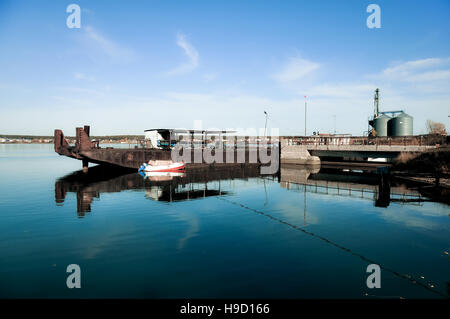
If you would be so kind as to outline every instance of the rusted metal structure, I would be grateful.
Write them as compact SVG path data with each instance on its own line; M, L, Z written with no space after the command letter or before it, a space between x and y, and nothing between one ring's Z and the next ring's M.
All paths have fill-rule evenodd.
M84 171L88 170L88 163L101 164L108 164L133 169L138 169L145 162L152 160L170 160L172 156L172 151L170 147L166 148L153 148L145 147L125 148L100 147L98 141L92 141L90 138L90 126L84 126L84 128L76 128L76 134L75 145L70 145L63 133L61 129L55 129L54 134L54 148L56 153L82 161ZM228 148L222 152L221 158L218 154L218 160L213 163L207 163L201 153L205 149L205 145L200 145L200 148L182 149L189 153L188 157L192 159L190 163L188 161L186 166L229 166L246 164L251 163L260 163L258 147L261 144L256 144L256 146L249 146L251 143L248 137L244 139L244 148ZM268 155L274 153L279 154L278 141L274 146L268 147ZM231 162L227 160L230 157L236 159ZM194 161L200 157L200 163ZM272 145L269 137L269 144L264 145ZM210 151L215 155L215 150Z
M151 159L162 160L166 160L170 159L171 154L170 150L152 149L141 149L143 148L127 149L100 148L98 141L91 141L89 134L90 130L90 126L84 126L84 128L76 128L76 141L74 146L71 146L66 140L62 131L58 129L55 130L54 135L54 141L55 153L76 159L81 160L83 164L83 170L86 171L89 163L102 164L108 164L115 165L127 168L133 168L137 169L143 162Z

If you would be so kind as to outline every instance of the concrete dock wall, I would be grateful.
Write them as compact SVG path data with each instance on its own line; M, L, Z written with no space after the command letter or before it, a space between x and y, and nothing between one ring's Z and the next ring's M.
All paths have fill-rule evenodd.
M288 145L288 140L281 140L281 149L280 162L283 164L289 164L312 165L320 165L320 158L316 156L311 156L307 149L306 145Z

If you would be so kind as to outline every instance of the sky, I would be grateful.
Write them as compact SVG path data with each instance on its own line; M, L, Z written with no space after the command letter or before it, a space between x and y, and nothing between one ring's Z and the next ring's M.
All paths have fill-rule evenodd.
M53 135L54 128L62 129L66 135L75 135L75 127L91 125L91 135L142 134L146 128L196 128L213 129L234 129L240 132L264 128L267 111L267 129L278 129L281 135L303 135L305 128L305 99L307 103L307 132L366 134L368 129L367 119L373 114L374 89L380 88L380 110L402 110L414 117L414 134L425 134L425 120L441 121L450 130L450 1L311 0L307 1L194 0L190 1L76 1L19 1L0 0L0 134L22 134ZM70 4L77 4L81 9L81 28L68 28L66 21L70 14L65 11ZM381 28L368 28L366 21L371 14L366 9L372 2L380 7Z

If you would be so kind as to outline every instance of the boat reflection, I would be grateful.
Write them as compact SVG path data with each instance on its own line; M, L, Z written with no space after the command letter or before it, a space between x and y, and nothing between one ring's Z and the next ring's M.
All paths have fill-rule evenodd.
M55 182L55 200L58 205L62 205L68 192L76 193L77 203L77 212L79 217L83 217L86 212L90 212L92 203L94 198L100 198L100 193L120 192L126 190L145 190L145 197L152 200L171 202L198 199L214 196L220 196L229 193L221 190L220 181L234 179L246 179L260 176L260 169L258 165L250 165L246 164L229 167L218 167L214 168L206 166L187 169L185 173L158 173L154 172L139 174L134 170L119 169L101 165L90 168L88 172L77 171L61 178ZM217 181L212 188L208 182Z
M348 171L344 172L340 169L324 168L294 165L282 165L277 175L260 175L259 166L246 164L226 167L218 167L214 168L207 166L187 169L186 172L172 173L165 173L157 172L139 174L134 171L108 167L100 165L90 168L88 173L78 171L58 179L55 183L55 200L58 205L62 205L68 192L76 193L78 216L82 217L86 212L90 212L94 198L99 198L101 193L120 192L126 190L145 190L145 197L151 200L171 202L191 200L227 194L221 187L220 180L259 178L263 178L267 201L266 179L279 181L281 188L303 192L305 197L305 205L304 210L306 216L306 193L317 193L334 196L356 197L373 201L376 207L388 207L391 202L399 202L403 204L420 205L425 201L430 201L424 194L421 188L413 187L393 182L380 177L379 175ZM219 182L211 184L212 180Z
M147 179L151 181L163 181L172 180L174 176L175 177L183 177L187 176L185 172L146 172L140 171L139 174L140 175L145 179Z

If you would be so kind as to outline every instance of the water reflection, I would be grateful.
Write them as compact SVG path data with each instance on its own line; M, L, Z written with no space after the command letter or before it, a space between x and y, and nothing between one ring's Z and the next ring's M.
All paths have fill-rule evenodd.
M90 212L92 203L94 198L99 198L101 193L107 193L141 189L145 190L145 197L152 200L171 202L190 200L228 194L220 188L220 180L245 179L256 177L262 178L266 197L265 206L269 200L266 187L266 178L278 180L281 187L290 190L300 191L304 193L304 212L306 225L306 193L318 193L332 196L355 197L373 201L376 207L388 207L391 202L401 202L402 204L419 205L425 201L431 201L423 194L428 195L425 188L411 187L405 184L393 183L385 177L357 172L345 172L335 169L321 169L315 166L282 165L277 175L261 175L258 166L236 166L232 168L217 168L206 167L189 169L184 173L137 173L133 170L122 169L99 165L89 169L88 173L77 171L59 179L55 183L55 200L58 205L63 205L67 192L76 192L78 216L82 217L86 212ZM212 181L219 181L212 188L207 184Z
M220 180L239 179L245 179L260 176L259 166L236 166L232 168L216 168L206 167L189 169L184 173L153 173L139 174L134 170L127 170L98 165L90 168L88 173L77 171L59 179L55 183L55 200L58 205L62 205L68 192L76 192L77 204L77 212L79 217L83 217L85 213L91 211L91 205L94 198L99 198L101 193L108 193L142 189L145 190L145 197L152 200L171 202L198 199L214 196L220 196L229 193L221 189ZM218 181L212 188L208 183L213 181Z
M349 197L355 197L373 201L375 207L388 207L391 202L400 202L404 204L419 205L425 201L430 201L424 195L422 189L417 187L413 188L405 184L391 181L387 176L383 176L358 172L343 172L342 170L329 168L325 169L321 169L314 167L304 167L300 168L294 165L285 165L281 167L280 180L281 187L294 190L300 190L305 193L305 206L306 204L306 193L318 193L332 196Z
M140 190L139 194L144 193L145 198L154 201L163 201L167 203L202 199L214 196L225 205L221 212L233 213L232 206L263 218L267 221L279 223L314 240L317 240L329 247L336 248L348 256L357 257L365 263L379 264L382 270L397 278L422 288L436 296L446 297L442 289L434 289L436 283L425 282L420 275L404 270L402 265L386 262L377 251L376 245L370 241L363 241L369 249L362 249L359 241L356 246L344 236L339 236L342 229L346 233L351 231L353 237L358 238L358 227L365 227L366 223L357 221L367 218L367 214L356 214L351 220L357 227L349 230L341 225L339 218L329 223L335 216L323 213L331 208L339 207L341 214L335 215L345 215L348 210L354 208L352 202L362 206L361 200L372 202L375 207L385 207L374 210L381 219L389 222L387 227L383 222L383 229L398 229L403 230L412 228L421 236L431 230L441 231L440 221L427 217L432 206L403 210L398 206L387 208L391 202L396 202L405 205L421 206L431 199L425 198L419 188L393 182L387 182L376 175L364 174L356 172L343 172L339 170L283 165L276 176L261 176L258 166L237 166L233 168L200 168L187 170L185 174L153 174L141 176L134 171L123 171L100 166L90 168L88 174L78 171L57 180L55 184L55 200L59 206L63 203L68 192L76 192L78 217L82 217L87 212L91 211L92 201L103 193L120 192L124 190ZM177 250L189 249L192 239L214 228L214 223L209 223L209 227L200 227L209 214L210 205L206 216L192 213L206 205L201 205L187 206L186 211L176 206L175 218L185 223L186 230L181 229L177 233ZM231 187L222 181L234 179L244 180L251 179L248 183L240 183L240 188ZM371 221L371 231L378 230L376 219ZM255 189L260 193L259 200L254 200ZM299 201L296 193L300 193L304 199ZM282 206L285 202L292 203L290 211L289 206ZM336 197L350 199L345 201L338 201ZM417 252L411 251L410 255L415 256ZM255 188L245 190L247 185ZM324 216L320 223L314 222ZM310 211L308 217L308 203Z

